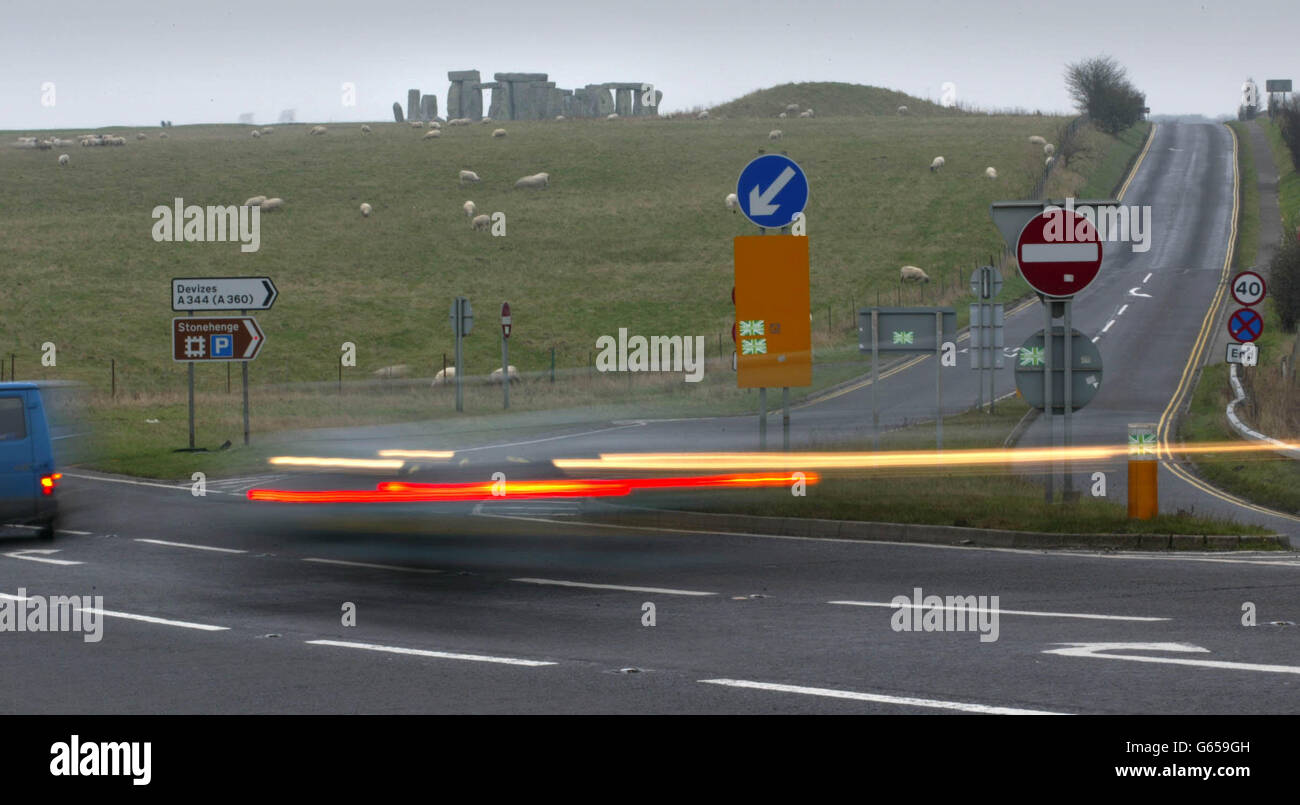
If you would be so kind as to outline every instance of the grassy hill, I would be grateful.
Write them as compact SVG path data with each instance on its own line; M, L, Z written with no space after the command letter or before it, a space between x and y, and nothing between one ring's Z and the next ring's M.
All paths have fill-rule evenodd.
M898 106L907 106L909 114L924 115L962 115L966 113L955 107L946 107L896 91L878 87L840 82L805 82L785 84L755 91L727 103L710 108L710 115L729 117L749 117L776 118L790 104L798 104L801 110L812 108L818 117L881 115L897 115Z

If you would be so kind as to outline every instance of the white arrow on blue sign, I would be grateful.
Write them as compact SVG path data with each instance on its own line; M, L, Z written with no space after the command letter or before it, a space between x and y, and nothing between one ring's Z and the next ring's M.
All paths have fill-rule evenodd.
M796 215L805 209L809 195L809 187L806 175L794 161L783 155L775 154L765 154L754 159L742 170L737 183L737 195L741 210L749 220L758 226L766 228L782 228L791 224Z

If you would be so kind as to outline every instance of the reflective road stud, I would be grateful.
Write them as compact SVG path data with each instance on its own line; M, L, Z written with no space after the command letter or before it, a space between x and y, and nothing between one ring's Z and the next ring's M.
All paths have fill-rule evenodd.
M1130 519L1153 519L1158 513L1158 486L1157 423L1129 423L1128 428L1129 459L1128 464L1128 515Z

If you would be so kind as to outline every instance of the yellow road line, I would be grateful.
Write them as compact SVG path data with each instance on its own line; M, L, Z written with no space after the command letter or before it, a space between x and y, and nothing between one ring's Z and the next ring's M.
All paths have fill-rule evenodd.
M1160 124L1154 124L1150 129L1145 147L1140 154L1118 194L1118 200L1123 200L1124 196L1137 173L1139 167L1147 155L1154 140L1155 133Z

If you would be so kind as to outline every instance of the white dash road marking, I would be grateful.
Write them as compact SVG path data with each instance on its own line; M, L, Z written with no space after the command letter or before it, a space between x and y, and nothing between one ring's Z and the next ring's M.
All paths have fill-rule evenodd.
M1094 343L1095 343L1099 340L1100 336L1095 336L1090 340Z
M1118 316L1122 315L1126 311L1129 306L1128 304L1123 304L1119 309L1116 315Z
M1180 665L1232 670L1278 673L1300 674L1300 666L1275 665L1211 660L1198 660L1181 658L1121 654L1099 653L1120 650L1161 651L1195 653L1209 653L1208 649L1190 644L1170 643L1084 643L1080 644L1067 644L1062 648L1045 650L1044 653L1078 657L1089 657L1149 663Z
M950 710L972 713L999 715L1068 715L1060 712L1014 708L959 702L908 697L781 684L729 679L705 679L701 683L785 693L791 693L905 706Z
M688 596L713 596L718 594L714 592L698 591L651 587L617 585L534 578L515 578L511 581L531 584L600 589Z
M304 641L310 645L319 645L358 649L414 656L482 662L531 667L536 667L556 665L556 662L504 657L447 652L344 641L324 640Z
M58 553L59 549L27 549L29 550L17 551L4 554L4 556L17 559L63 566L70 566L83 564L83 562L77 561L48 558L50 554ZM29 555L31 554L39 554L40 556Z
M1112 320L1108 321L1106 325L1102 328L1101 333L1106 333L1115 322L1113 318Z
M1150 279L1153 274L1149 272L1143 279L1143 283L1146 283Z
M302 559L304 562L366 568L418 573L429 573L434 574L443 572L442 570L429 568L419 568L359 562L321 558L310 557Z
M216 552L236 554L243 554L248 552L245 550L233 549L210 546L183 543L152 539L138 538L133 541L164 546L186 548Z
M1045 617L1124 621L1145 622L1165 622L1173 619L1160 617L1109 615L1102 614L1037 611L1025 611L1002 609L992 609L980 607L969 608L954 606L932 608L942 611L969 611L979 613L996 612L1000 615L1015 615ZM896 605L889 602L876 602L842 600L826 602L827 604L885 608L932 609L926 606L919 607L914 604Z
M80 536L88 536L93 534L93 532L82 531L69 529L56 529L56 534L68 534ZM9 528L16 528L30 530L38 530L43 527L34 525L22 524L3 524Z

